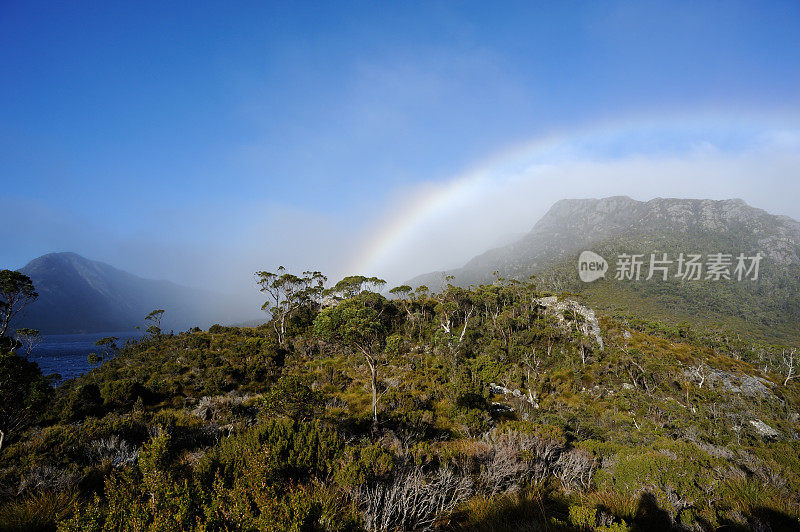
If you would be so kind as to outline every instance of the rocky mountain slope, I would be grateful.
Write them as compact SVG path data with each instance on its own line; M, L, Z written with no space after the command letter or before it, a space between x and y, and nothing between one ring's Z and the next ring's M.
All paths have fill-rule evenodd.
M493 282L495 270L501 277L524 279L536 274L539 287L557 292L566 291L582 293L598 308L640 314L656 314L660 318L699 319L736 327L728 320L745 321L766 330L779 326L788 331L800 320L800 223L788 217L774 215L748 205L740 199L712 200L657 198L643 203L624 196L600 199L574 199L557 201L529 233L515 243L482 253L457 270L430 273L410 280L412 286L425 285L434 290L439 288L445 275L452 275L454 284L462 286ZM682 253L706 256L717 253L731 254L733 263L740 252L747 256L762 255L758 279L749 281L724 280L714 281L676 279L677 265L673 263ZM578 255L585 250L597 252L608 261L609 270L605 278L588 285L578 279ZM644 255L641 280L618 281L614 279L617 256L623 253ZM664 252L673 262L668 280L645 280L651 253L661 257Z

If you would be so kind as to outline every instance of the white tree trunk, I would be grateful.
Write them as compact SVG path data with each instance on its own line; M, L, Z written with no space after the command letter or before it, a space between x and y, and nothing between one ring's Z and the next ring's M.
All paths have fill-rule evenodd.
M371 374L371 381L372 403L372 410L373 426L377 427L378 423L377 406L378 401L377 390L377 366L376 362L372 360L368 357L366 357L367 362L370 368Z

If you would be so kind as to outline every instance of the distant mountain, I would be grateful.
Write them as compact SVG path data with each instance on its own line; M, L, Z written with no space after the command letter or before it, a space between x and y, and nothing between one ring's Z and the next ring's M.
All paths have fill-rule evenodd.
M528 234L514 243L485 252L458 269L421 275L408 282L413 286L426 285L433 290L438 290L445 275L454 275L453 283L462 286L493 282L495 270L501 277L523 279L536 274L539 286L549 290L576 292L588 298L594 306L616 311L710 322L736 327L743 323L773 339L781 330L796 338L800 320L800 223L786 216L773 215L748 205L740 199L716 201L712 200L659 198L644 202L623 196L598 199L570 199L557 202ZM682 253L724 253L753 255L758 252L763 255L758 282L719 281L687 281L670 277L668 281L614 281L615 259L619 253L643 254L647 264L651 253L666 253L674 260ZM595 251L607 259L610 268L606 278L590 284L578 280L577 261L579 253L585 250Z
M144 279L100 262L90 260L74 253L51 253L33 260L20 270L32 279L40 297L11 325L18 327L28 327L37 329L46 334L103 332L110 331L127 331L144 324L144 315L157 308L166 310L161 329L183 330L193 326L206 327L214 323L233 323L255 318L258 312L242 308L243 304L233 297L179 285L172 282Z

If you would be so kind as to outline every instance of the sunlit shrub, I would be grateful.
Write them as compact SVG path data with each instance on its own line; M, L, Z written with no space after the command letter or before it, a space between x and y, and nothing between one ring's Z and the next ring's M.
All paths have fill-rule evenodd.
M337 482L346 487L357 487L366 483L388 478L395 468L395 456L389 451L377 444L349 447L342 458L340 468L336 475Z
M76 492L72 490L52 492L45 490L35 492L31 494L8 502L0 506L0 532L25 532L39 530L53 530L56 524L69 516L76 501Z

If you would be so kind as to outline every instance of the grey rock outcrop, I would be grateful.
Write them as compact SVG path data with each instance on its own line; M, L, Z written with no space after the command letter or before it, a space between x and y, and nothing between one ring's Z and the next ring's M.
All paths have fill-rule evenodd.
M604 343L601 334L601 330L594 310L590 308L580 304L576 301L568 299L563 299L559 300L556 296L549 296L534 300L537 304L545 308L547 312L555 316L563 325L567 320L565 312L569 311L575 316L580 316L577 326L583 335L593 338L597 344L601 352L604 348Z
M768 425L761 420L751 420L750 423L761 436L765 438L777 438L781 433Z
M775 385L770 381L760 377L743 374L738 374L728 371L706 367L702 373L705 378L704 385L730 393L739 393L753 397L760 397L766 399L775 399L776 397L769 388ZM683 373L688 377L696 381L700 378L698 374L695 370L687 370Z

